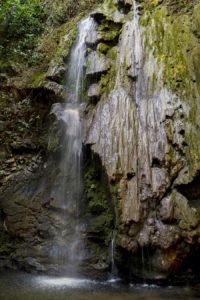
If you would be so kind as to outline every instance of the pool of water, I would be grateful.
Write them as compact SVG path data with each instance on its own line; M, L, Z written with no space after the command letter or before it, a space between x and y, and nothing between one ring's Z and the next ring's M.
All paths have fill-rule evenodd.
M25 273L13 272L2 272L0 275L0 300L162 300L166 299L175 300L192 300L200 298L200 286L192 286L174 287L170 286L166 287L162 287L154 285L138 284L136 285L132 284L126 285L118 280L112 280L103 282L99 282L91 280L60 277L54 277L35 275Z

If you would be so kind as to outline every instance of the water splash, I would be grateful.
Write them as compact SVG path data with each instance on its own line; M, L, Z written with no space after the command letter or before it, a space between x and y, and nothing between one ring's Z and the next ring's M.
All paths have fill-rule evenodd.
M112 233L112 237L110 245L110 260L111 262L110 267L110 271L109 282L114 282L118 280L119 280L118 274L118 270L116 265L115 262L115 243L116 233L115 231Z

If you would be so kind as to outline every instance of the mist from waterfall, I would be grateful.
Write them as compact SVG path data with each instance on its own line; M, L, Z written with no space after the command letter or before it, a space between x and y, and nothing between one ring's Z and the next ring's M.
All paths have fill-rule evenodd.
M84 244L81 229L81 224L79 224L79 220L82 192L82 132L81 109L81 104L83 101L84 79L84 68L86 53L85 39L94 21L90 18L86 18L79 23L78 28L78 37L69 57L67 74L66 79L66 87L67 91L66 102L65 104L57 103L53 105L51 112L56 116L57 120L61 121L64 126L64 132L62 140L62 151L59 168L60 169L59 186L59 200L57 206L62 212L62 228L59 239L59 246L56 246L53 252L54 261L59 265L66 270L67 274L72 275L78 275L80 265L84 255Z

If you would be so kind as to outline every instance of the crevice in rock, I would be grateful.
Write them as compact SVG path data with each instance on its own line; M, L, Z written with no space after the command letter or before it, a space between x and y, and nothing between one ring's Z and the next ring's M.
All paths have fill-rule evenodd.
M94 20L98 23L100 23L106 20L106 16L101 12L97 11L94 12L89 15L93 18L94 18Z
M127 180L131 180L136 174L135 172L128 172L127 175Z
M153 168L157 167L158 168L162 167L163 164L158 158L154 157L153 156L152 161L151 167Z
M123 0L119 0L117 1L118 9L119 11L124 14L128 14L130 11L132 7L132 1L127 0L129 1Z
M94 268L99 268L105 271L105 270L109 268L110 263L110 259L109 254L112 235L113 229L114 231L116 221L115 210L109 183L109 180L100 158L98 155L91 150L91 145L85 145L83 149L84 159L83 173L84 187L84 193L83 195L84 199L81 210L84 212L81 217L85 224L86 248L88 249L89 257L91 257L93 262ZM88 260L90 266L91 268L91 259Z
M192 206L199 207L200 209L200 171L197 171L197 172L192 181L186 184L183 184L176 187L178 191L190 201Z

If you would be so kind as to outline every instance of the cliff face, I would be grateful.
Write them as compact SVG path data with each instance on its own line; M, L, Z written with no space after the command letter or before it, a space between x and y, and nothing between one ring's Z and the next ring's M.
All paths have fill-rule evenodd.
M189 6L176 4L172 1L140 1L139 5L135 2L135 8L131 3L123 1L114 2L108 1L100 10L95 12L93 16L97 23L96 41L88 43L92 53L88 57L88 73L91 79L91 84L95 83L100 91L93 111L88 114L86 141L94 152L99 155L110 179L111 186L117 186L120 199L120 211L118 221L118 251L123 248L128 258L125 263L132 274L151 278L160 277L165 277L179 269L185 258L191 255L193 250L198 247L199 231L199 211L198 196L199 166L198 123L199 97L198 63L199 39L196 19L199 5L194 3ZM91 73L99 75L98 83L92 79ZM100 61L104 61L104 66L100 67ZM132 258L132 264L131 268L129 263ZM99 70L96 69L99 61Z
M199 137L200 83L199 65L200 57L200 7L197 2L153 1L105 0L91 15L95 22L93 29L87 37L86 92L87 105L84 113L85 125L84 148L85 155L84 170L85 188L84 192L85 204L84 212L81 217L86 226L83 233L88 253L84 263L85 272L96 275L109 269L110 259L110 245L113 229L115 233L115 258L119 271L125 276L133 277L137 276L152 279L167 278L172 274L177 273L183 264L194 257L199 249L200 153ZM2 263L6 265L14 264L22 268L44 271L56 269L51 256L46 255L55 244L62 225L59 217L62 213L56 206L56 200L51 197L58 184L59 174L58 166L60 141L62 134L62 127L49 115L51 103L63 101L64 95L71 96L65 89L63 81L64 73L67 66L67 56L77 33L76 26L83 14L77 15L70 8L72 4L68 3L68 9L63 19L70 14L70 20L66 23L59 22L53 25L53 29L39 37L37 51L43 55L44 61L23 70L22 76L9 77L6 73L1 76L1 113L5 117L1 133L4 141L1 146L1 225L2 231L1 237L3 245L0 250ZM45 8L54 7L53 15L63 15L48 0ZM17 128L12 121L8 125L7 117L17 121ZM85 0L81 4L87 14ZM73 220L69 219L68 232Z

